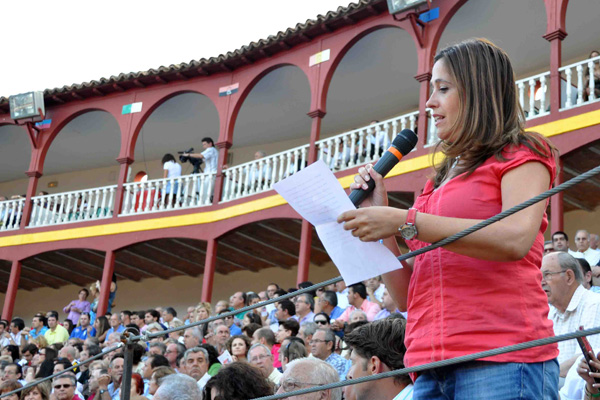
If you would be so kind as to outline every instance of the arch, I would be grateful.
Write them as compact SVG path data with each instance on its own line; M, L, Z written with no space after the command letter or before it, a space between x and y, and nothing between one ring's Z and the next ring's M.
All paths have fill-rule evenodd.
M331 63L323 80L323 85L320 93L319 94L320 97L318 102L321 106L323 111L326 111L327 98L330 85L337 68L347 53L356 43L369 34L381 29L390 28L403 29L396 25L387 22L367 27L364 30L356 32L347 42L331 61Z
M590 25L589 22L595 16L597 16L598 3L596 1L584 0L567 2L561 1L561 5L565 8L566 16L563 20L569 35L564 39L562 49L562 64L564 65L573 63L587 58L592 50L600 51L600 45L596 39L600 34L600 28L594 25Z
M367 125L372 119L383 120L417 110L419 106L419 83L413 78L418 70L418 53L411 34L400 27L388 24L381 24L356 34L343 49L343 57L338 56L328 72L326 80L327 86L324 90L327 94L327 116L322 123L321 138Z
M25 172L27 171L30 164L32 149L28 135L24 127L11 124L0 124L0 159L2 159L2 169L0 169L0 184L20 179L26 179ZM24 183L23 187L19 186L18 191L10 194L20 194L26 192L27 183ZM9 197L9 193L5 193L5 189L1 189L0 194Z
M294 67L298 69L302 72L308 83L309 91L309 109L310 107L310 97L312 93L312 89L310 83L310 79L305 70L300 66L292 62L283 62L271 66L261 71L251 78L249 82L242 90L229 116L229 121L226 133L226 138L220 138L220 141L227 141L233 144L233 135L239 113L248 96L262 79L271 73L279 69L287 67Z
M93 167L109 166L114 160L120 148L121 138L121 130L118 122L112 113L104 108L95 107L81 110L70 115L59 123L50 133L39 153L38 165L40 173L47 169L46 161L49 154L53 154L53 149L56 149L56 141L63 137L58 135L67 127L79 118L84 116L94 114L92 121L96 126L97 132L101 132L102 127L98 126L102 123L101 119L107 114L113 118L105 120L115 124L113 128L117 135L114 142L106 141L109 143L116 143L117 151L115 155L105 160L100 161L99 157L107 155L96 152L91 152L86 147L82 153L72 152L62 155L58 154L57 159L61 161L64 165L49 173L59 173L70 172L69 168L76 166L73 160L77 161L78 157L82 163L91 161L89 155L92 154L99 156L96 160L91 160ZM70 144L75 143L80 146L82 145L82 139L75 139L75 141L70 141ZM73 132L78 133L86 132L77 130L75 125ZM99 136L94 138L100 143L103 143ZM105 161L109 164L100 165L100 163L104 163ZM81 158L77 154L82 154Z
M165 95L152 104L148 109L144 111L135 128L130 138L128 138L127 147L120 154L134 159L137 142L139 135L147 121L154 113L158 109L170 100L181 95L192 94L197 94L209 100L217 114L219 124L223 118L219 113L218 108L211 97L201 91L190 89L175 89L173 92Z

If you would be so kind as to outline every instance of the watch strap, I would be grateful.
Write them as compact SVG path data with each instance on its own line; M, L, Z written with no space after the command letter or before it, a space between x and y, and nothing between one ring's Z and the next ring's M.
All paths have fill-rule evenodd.
M418 210L415 208L409 208L406 220L406 224L410 224L414 226L415 225L416 215Z

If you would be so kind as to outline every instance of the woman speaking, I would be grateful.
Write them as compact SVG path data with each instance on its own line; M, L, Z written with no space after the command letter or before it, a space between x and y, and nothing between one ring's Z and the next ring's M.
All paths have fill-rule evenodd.
M359 170L351 189L366 188L365 180L375 179L376 189L361 208L340 214L338 221L363 241L383 240L387 247L399 255L394 235L401 234L412 251L459 232L550 189L556 173L556 149L539 134L524 131L525 117L518 100L512 66L505 52L487 40L473 39L446 48L436 56L431 79L432 91L426 107L431 108L440 141L436 148L444 157L410 210L387 207L387 195L382 177L369 165ZM548 224L545 200L448 245L407 260L404 268L384 275L384 282L400 308L408 310L405 365L415 366L554 335L546 296L541 287L541 264L543 249L543 234ZM552 344L424 372L415 377L414 399L557 399L559 367L556 359L558 352L556 344Z

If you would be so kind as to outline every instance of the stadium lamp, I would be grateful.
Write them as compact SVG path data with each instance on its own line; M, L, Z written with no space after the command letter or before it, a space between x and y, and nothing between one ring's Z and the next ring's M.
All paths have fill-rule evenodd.
M387 2L389 13L393 15L406 10L410 9L415 8L423 4L427 3L427 0L387 0Z
M35 92L29 92L11 96L9 98L10 113L13 120L19 120L29 118L43 117L45 114L45 108L43 94L40 90Z

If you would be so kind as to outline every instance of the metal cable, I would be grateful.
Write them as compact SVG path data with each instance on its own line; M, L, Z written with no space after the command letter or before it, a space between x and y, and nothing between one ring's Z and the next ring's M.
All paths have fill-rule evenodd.
M10 392L0 395L0 399L20 392L25 389L36 386L41 383L52 379L61 375L65 373L73 370L82 365L85 365L103 357L107 353L117 350L123 347L125 345L122 343L118 343L118 344L84 361L70 367L62 371L60 371L47 377L41 378L29 383L22 387L14 390Z
M518 351L581 337L600 333L600 327L596 327L590 329L578 331L558 336L554 336L521 343L453 358L421 365L419 366L390 371L374 375L309 388L296 391L257 398L252 400L275 400L320 391L382 379L443 367L490 357L511 352Z

